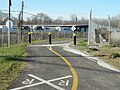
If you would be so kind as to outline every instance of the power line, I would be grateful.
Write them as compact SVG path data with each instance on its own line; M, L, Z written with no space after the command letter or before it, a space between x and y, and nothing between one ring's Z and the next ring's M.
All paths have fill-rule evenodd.
M15 11L11 10L11 12L21 12L19 11ZM9 10L0 10L1 11L6 11L7 12Z
M37 16L38 15L27 12L22 12L25 14L33 16ZM11 10L11 12L20 12L22 11L17 11ZM1 11L6 11L7 12L9 10L0 10Z
M33 16L38 16L36 15L28 12L24 12L22 13L27 14ZM20 11L15 11L11 10L11 12L22 12ZM7 12L9 10L0 10L1 11L6 11Z
M26 12L22 12L25 14L33 16L37 16L37 15Z

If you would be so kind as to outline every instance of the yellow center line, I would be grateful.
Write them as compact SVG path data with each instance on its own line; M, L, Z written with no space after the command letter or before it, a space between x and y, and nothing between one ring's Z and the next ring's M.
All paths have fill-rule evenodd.
M46 47L52 52L58 56L67 64L71 71L73 76L73 82L72 89L70 90L77 90L78 86L78 77L76 72L71 63L64 57L58 53L51 49L51 45L49 49L49 47Z

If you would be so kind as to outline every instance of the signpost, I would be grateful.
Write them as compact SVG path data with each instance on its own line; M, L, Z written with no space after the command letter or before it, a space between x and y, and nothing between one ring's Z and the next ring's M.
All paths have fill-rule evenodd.
M13 24L11 20L10 22L10 15L11 7L12 5L11 0L7 0L9 1L8 4L8 9L9 7L8 14L8 22L7 20L6 25L8 28L8 47L10 47L10 28L11 28Z
M75 47L76 45L76 32L75 34L76 27L75 26L71 26L73 27L71 28L73 32L74 42Z
M9 28L11 28L13 26L13 22L10 20L9 19L6 23L6 27Z
M14 23L10 20L9 19L6 23L6 27L8 28L8 48L10 45L10 29L12 28L13 24Z
M75 25L74 27L73 25L71 29L73 30L71 31L73 31L77 30L76 29Z

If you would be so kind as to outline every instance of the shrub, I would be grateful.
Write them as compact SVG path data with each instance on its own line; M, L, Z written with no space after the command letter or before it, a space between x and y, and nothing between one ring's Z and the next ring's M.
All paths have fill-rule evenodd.
M110 58L119 58L120 57L120 53L119 53L115 52L117 53L112 53L110 56Z

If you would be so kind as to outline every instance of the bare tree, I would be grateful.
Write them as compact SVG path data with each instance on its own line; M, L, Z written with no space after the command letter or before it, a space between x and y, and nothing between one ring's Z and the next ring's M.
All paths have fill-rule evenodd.
M36 13L38 14L31 17L32 18L27 18L26 23L27 24L46 24L46 25L51 23L52 21L52 19L50 17L43 13Z
M59 24L57 25L62 24L63 24L63 17L59 16L58 18L54 20L54 24Z
M88 20L86 18L82 17L78 22L80 24L88 24Z

